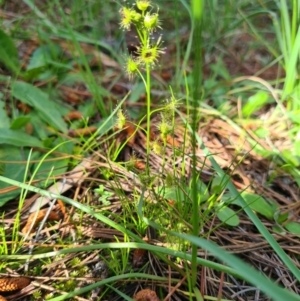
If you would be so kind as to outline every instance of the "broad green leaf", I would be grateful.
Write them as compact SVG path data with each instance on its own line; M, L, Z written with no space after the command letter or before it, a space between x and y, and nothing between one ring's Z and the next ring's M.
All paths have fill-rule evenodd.
M280 211L276 211L275 215L274 213L274 217L275 221L279 224L282 224L284 222L288 219L289 214L288 212L281 214L280 215Z
M58 158L52 155L48 157L47 156L46 160L41 163L39 162L34 165L34 169L38 168L37 173L34 179L37 180L41 180L40 182L36 183L36 186L39 187L44 188L50 185L53 181L53 177L59 175L63 174L67 169L68 168L69 158L65 156L62 158ZM52 177L52 179L49 178Z
M268 128L263 128L262 127L258 128L258 129L254 131L256 135L260 138L265 138L270 136L270 132Z
M0 74L0 82L2 82L2 84L7 84L8 86L11 82L11 76L7 75Z
M33 52L33 53L30 59L29 63L27 67L27 70L36 69L36 68L45 67L49 64L49 62L52 58L53 57L57 57L59 53L61 50L59 46L52 45L51 47L48 45L43 45L39 47Z
M208 200L210 196L207 185L203 182L199 180L197 182L197 187L198 197L199 203L202 203Z
M217 63L211 64L210 63L210 68L213 72L213 74L212 78L215 78L220 77L223 79L228 81L231 80L232 76L228 70L228 69L224 63L224 60L221 58L217 58Z
M45 143L45 141L49 136L49 132L45 126L43 119L42 121L37 111L31 111L29 114L31 120L30 120L33 127L34 131L36 137L43 141L45 147L47 147ZM55 139L53 135L53 139Z
M161 196L166 199L170 199L175 201L176 202L184 201L186 198L185 194L184 193L178 186L174 186L170 187L158 187L157 189L157 193Z
M227 175L223 177L218 176L214 177L211 184L211 192L216 193L214 194L219 194L223 192L229 180L230 180L228 176Z
M13 40L3 31L0 28L0 62L5 65L8 69L17 74L20 69L19 66L18 53L17 49L14 44Z
M273 226L272 227L272 231L274 231L274 232L282 235L286 234L286 231L283 229L284 228L277 225Z
M222 196L222 202L226 204L226 205L233 204L235 205L239 205L239 202L237 200L232 198L232 196L229 192L225 192Z
M260 214L264 216L269 219L273 219L273 218L275 211L269 203L262 197L256 194L246 193L248 192L242 192L242 196L251 209Z
M11 146L5 145L1 145L0 150L0 161L3 162L3 173L2 175L8 178L13 179L17 181L24 182L24 176L26 165L26 159L28 155L28 150L22 150L18 147ZM8 201L14 198L19 195L21 189L16 189L10 191L6 193L0 193L0 207L4 205ZM0 181L0 190L10 187L11 185L7 183Z
M0 164L0 175L3 176L5 171L5 165L2 161Z
M238 226L240 222L239 218L236 212L232 210L232 209L225 206L226 207L222 207L217 213L217 216L221 221L230 226Z
M10 129L17 130L15 129L20 129L26 125L30 120L30 117L26 116L21 116L13 120L10 126Z
M20 130L15 130L3 128L4 129L0 129L0 145L2 144L6 144L21 147L26 147L24 146L33 147L43 147L43 143L39 140L36 138L31 136Z
M134 85L134 86L131 93L130 92L129 100L127 100L131 103L136 103L145 92L145 87L143 83L139 82ZM133 112L132 112L133 114L135 113ZM131 111L130 112L131 114Z
M157 189L157 193L166 199L170 199L175 201L177 202L181 201L181 202L186 200L191 194L191 189L190 187L186 185L182 185L182 186L163 187L158 187ZM210 195L209 194L207 186L201 181L199 181L201 180L197 181L197 185L198 197L199 203L202 203L208 200Z
M10 120L8 116L7 117L7 112L5 108L5 104L3 100L0 100L0 131L2 127L3 128L9 128L10 126Z
M248 100L242 108L242 112L244 116L248 117L261 108L267 103L269 99L269 95L267 92L263 91L258 91L257 93L250 97L249 98Z
M281 154L286 161L287 162L293 166L297 167L298 166L300 165L300 156L297 156L297 157L292 154L290 149L288 150L283 150L282 149Z
M296 222L290 222L284 225L285 229L287 229L290 233L297 234L299 235L300 233L300 224Z
M48 45L43 45L37 48L34 52L30 59L25 75L26 79L31 78L36 78L40 80L46 80L54 76L61 77L74 66L69 63L61 63L62 50L60 46L56 44L50 44Z
M75 144L74 142L70 141L66 143L60 136L49 144L49 149L53 149L54 145L56 148L56 152L63 155L59 156L52 154L48 155L46 159L42 163L39 159L38 161L34 158L37 162L33 166L32 173L37 172L34 178L36 180L42 180L35 185L43 188L49 185L53 182L53 177L63 174L67 169L69 167L70 157L62 154L69 154L73 153L73 151ZM33 156L41 157L45 154L39 153L35 152ZM48 178L52 177L52 179Z
M54 102L49 99L48 95L38 88L37 88L30 84L24 82L16 81L12 86L12 95L16 98L29 105L35 108L42 119L46 122L51 126L62 132L67 133L67 128L62 116L62 114L59 109Z
M34 79L40 78L40 75L45 71L46 67L36 67L38 68L33 68L29 70L26 71L23 75L23 79L26 81L30 81Z

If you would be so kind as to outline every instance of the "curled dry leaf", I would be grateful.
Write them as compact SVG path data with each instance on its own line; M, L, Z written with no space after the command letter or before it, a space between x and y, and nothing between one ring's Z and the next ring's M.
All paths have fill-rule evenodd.
M88 176L90 172L89 171L91 167L92 163L91 157L87 157L82 160L74 169L70 171L68 175L64 176L63 179L60 180L56 182L51 186L48 188L48 192L58 194L56 193L62 194L69 190L70 189L76 184L80 181L82 181ZM41 207L47 205L45 204L49 203L52 198L45 196L41 196L36 199L34 203L31 207L29 211L30 213L38 211Z
M22 232L23 234L30 233L34 231L34 229L39 222L41 222L47 213L49 209L47 208L39 211L38 213L34 212L31 214L30 215L28 219L26 224L22 230ZM60 214L52 210L49 215L47 219L47 221L57 221L61 219L61 218ZM1 288L0 290L1 292Z
M57 205L58 204L60 210L62 213L65 220L69 217L68 216L65 205L64 204L59 198L57 201Z
M166 81L170 81L172 77L172 75L171 71L165 70L163 70L160 75L162 79Z
M83 101L82 97L76 93L72 92L73 91L68 91L62 90L62 96L63 100L67 102L67 103L76 104L81 104Z
M126 139L129 139L127 143L131 148L135 143L136 135L136 128L132 123L126 122L124 128L125 133L126 131Z
M88 127L80 129L69 130L68 134L72 137L79 137L91 135L93 133L97 131L97 127L95 126L92 126Z
M156 130L155 132L153 129L150 129L150 139L151 141L155 141L156 140L158 135Z
M128 146L133 147L136 141L136 127L133 123L129 122L125 122L124 126L121 128L117 126L115 127L115 131L120 131L120 140L123 142L127 140L128 138L127 144Z
M166 139L166 143L172 147L180 148L181 144L180 143L176 138L171 135L167 135ZM162 142L162 140L159 136L159 132L158 134L157 130L151 129L150 132L150 137L151 141L155 141L157 140L161 142Z
M127 144L128 146L133 147L134 145L137 141L136 140L137 126L130 122L126 122L123 128L122 129L122 133L125 133L125 138L121 140L123 140L123 141L128 139ZM176 138L171 135L167 135L166 140L167 144L173 147L179 148L180 147L180 143ZM150 129L150 139L151 141L155 141L158 139L161 143L161 138L158 137L158 134L156 130Z
M176 201L172 199L169 199L167 200L169 205L172 207L174 207L174 206L176 202Z
M167 135L167 136L166 140L168 144L177 148L181 147L180 146L180 144L177 139L171 136L172 135Z
M125 94L127 92L126 88L120 85L116 84L112 87L112 91L115 93L121 94Z
M32 134L34 130L32 123L27 123L25 126L25 130L27 134L32 135Z
M146 169L146 165L142 160L136 159L134 162L134 167L140 170L144 170Z
M140 291L134 296L134 300L137 301L160 301L155 291L148 289L144 289Z
M139 267L143 265L145 261L145 256L147 251L144 249L135 249L133 253L133 266L135 267Z
M83 116L81 112L77 111L71 111L63 117L65 118L63 119L70 121L74 120L78 120L82 118Z
M31 112L31 107L28 105L22 102L18 102L17 106L20 111L22 111L22 113L27 114Z

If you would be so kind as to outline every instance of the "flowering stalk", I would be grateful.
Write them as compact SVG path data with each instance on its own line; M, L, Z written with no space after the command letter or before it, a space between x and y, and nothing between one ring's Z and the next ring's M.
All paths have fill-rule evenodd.
M147 152L147 172L149 172L150 135L151 100L151 69L155 67L159 57L164 52L161 46L161 38L160 36L154 44L152 38L153 32L160 28L160 22L158 18L158 13L152 13L150 10L152 6L150 0L136 0L135 4L136 8L122 7L120 11L121 17L120 27L126 30L130 30L132 24L136 29L140 42L137 53L137 58L133 58L132 56L128 56L126 66L126 70L130 79L136 74L140 76L144 83L146 91L147 111L147 142L146 146ZM145 79L141 71L141 70L145 70Z

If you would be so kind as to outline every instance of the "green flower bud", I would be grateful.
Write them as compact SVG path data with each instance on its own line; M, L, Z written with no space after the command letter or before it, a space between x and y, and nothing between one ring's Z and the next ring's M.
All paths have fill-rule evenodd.
M127 58L126 67L126 72L130 80L131 79L132 79L135 74L138 70L139 65L137 61L130 56Z
M117 117L116 126L117 129L123 129L126 123L126 118L124 114L122 109L119 109L117 113Z
M135 22L139 22L142 16L141 14L135 11L132 11L131 16L132 20Z
M120 11L121 19L120 26L125 29L128 30L130 29L130 26L133 20L132 15L135 11L126 7L122 7Z
M167 136L171 131L171 127L170 126L167 122L163 121L159 124L158 128L159 127L160 134L163 141L165 141Z
M165 51L160 47L161 43L161 38L159 38L156 43L155 45L150 45L149 39L145 45L141 45L138 49L139 61L142 65L146 65L149 64L153 66L157 61L160 55L165 53Z
M150 5L150 1L148 0L137 0L136 3L137 7L139 10L144 12Z
M153 31L154 30L158 27L160 27L159 25L160 23L158 18L158 14L157 13L153 14L147 13L146 14L144 18L144 24L145 28L149 31Z

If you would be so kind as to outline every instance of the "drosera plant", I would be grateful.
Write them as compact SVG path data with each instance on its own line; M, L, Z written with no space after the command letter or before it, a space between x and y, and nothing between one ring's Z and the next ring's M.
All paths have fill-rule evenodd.
M154 32L161 28L158 11L154 13L152 12L153 6L152 2L149 0L136 0L135 5L131 7L123 6L120 10L121 20L120 25L124 30L129 31L133 25L137 33L140 44L137 51L137 58L130 55L127 56L125 69L130 79L131 78L138 74L142 80L145 86L146 94L147 111L146 115L147 121L147 129L146 133L147 139L147 144L146 148L147 152L147 171L149 171L150 138L150 129L151 107L151 76L150 72L156 65L159 59L160 55L164 53L164 49L162 47L162 37L154 38ZM145 74L141 73L144 69Z
M224 184L227 184L227 180L223 181L225 179L225 175L221 175L220 177L216 179L214 183L213 182L211 186L213 189L208 193L212 192L212 195L207 196L208 198L214 194L218 194L223 193L223 189L226 189L222 186L227 186ZM172 187L173 189L172 193L173 192L176 198L178 198L178 202L181 202L183 203L182 204L183 209L187 207L186 204L188 202L192 201L191 200L191 196L189 194L189 197L184 199L186 202L182 202L182 201L183 197L182 199L181 195L186 196L183 194L187 191L185 191L185 187L181 188L174 185L176 187ZM167 116L163 116L162 120L167 122L166 126L162 124L160 127L160 132L162 135L163 144L165 144L166 133L170 130L168 129L173 127L173 124L170 128L168 118L164 118ZM188 242L188 245L195 244L201 245L202 243L202 247L204 246L204 242L200 239L197 241L195 241L195 237L189 237L187 236L178 238L184 242ZM147 206L146 210L142 213L148 218L155 221L156 222L160 225L165 226L161 221L162 219L158 220L160 221L155 220L147 211L151 208ZM105 196L107 191L103 188L105 187L99 187L99 191L105 199L107 197ZM142 218L142 214L141 217L139 214L138 219L138 223L141 224L143 223L143 229L147 225ZM182 227L177 227L179 228L175 230L177 234L181 234L187 230ZM175 252L179 249L175 250L172 254L170 247L169 249L166 248L169 253L174 256L178 256L177 252ZM145 66L138 66L138 68L141 74L142 74L144 70L146 70ZM215 207L215 202L216 198L212 197L210 201L211 201L212 207ZM220 258L221 261L225 260L225 253L221 253L221 250L220 252L221 255ZM127 257L127 253L125 252L128 252L129 248L127 245L125 249L124 247L124 254L126 254L125 258ZM228 194L228 203L229 205L232 200L232 196ZM190 257L184 257L186 256L185 252L181 252L183 253L182 258L190 260ZM157 209L159 215L159 209L164 208L166 207L162 207L158 208L158 206L151 206L156 209ZM119 253L121 252L116 252L116 260L118 260L120 254ZM251 202L250 203L258 202L258 200L254 199L249 201ZM138 7L136 7L136 11L142 15L142 10L140 11L139 12ZM248 275L251 275L251 270L247 270L245 268L245 271L247 271ZM134 65L137 63L136 58L132 58L134 61ZM232 266L235 268L239 268L239 263L237 263L236 266ZM190 187L187 187L188 193L190 193L191 195ZM231 261L231 257L227 260L233 264L234 261ZM88 248L90 246L86 246L85 245L87 253L89 251ZM140 234L142 231L138 229L135 233L137 232ZM122 219L119 220L122 222L118 223L118 224L122 225L123 223ZM278 300L280 300L280 298L285 298L281 296L283 295L279 296L278 295ZM148 7L150 13L153 7ZM255 211L257 211L255 209L250 206L247 206L250 208ZM227 195L223 194L224 201L226 201L225 196ZM195 182L195 186L196 188L199 183ZM201 263L198 261L199 257L198 257L194 259L197 259L197 263ZM163 252L163 250L158 249L158 252ZM187 268L187 274L190 274L188 273L189 267L187 267ZM161 231L165 233L165 229L161 229L163 230ZM248 278L244 275L244 280ZM149 1L139 1L142 2L148 2L149 4ZM225 185L220 185L219 186L220 182ZM269 284L267 283L263 285L267 286ZM253 278L257 275L253 274ZM201 300L201 296L197 299ZM131 218L126 218L127 221ZM200 190L199 186L198 188L198 192ZM198 205L199 204L199 200L197 200ZM122 245L120 242L117 244ZM191 292L193 288L194 287L191 287ZM152 115L154 111L151 111ZM109 249L112 246L108 246ZM284 297L288 299L288 296ZM136 73L139 74L138 70ZM143 211L144 209L146 207L143 207ZM131 209L129 207L128 211ZM105 222L107 224L108 224L106 220ZM142 247L146 245L145 243ZM148 247L153 247L149 245ZM147 115L147 117L149 116L151 115ZM147 150L149 149L147 146ZM205 188L204 186L201 188ZM174 231L174 227L172 230ZM102 247L98 247L99 249ZM126 264L124 264L125 268ZM241 273L242 276L242 272L238 272ZM224 271L226 272L225 268ZM237 204L239 204L238 201ZM161 206L161 204L158 205ZM137 229L137 227L134 228ZM244 198L245 200L245 195ZM125 218L124 221L125 223ZM215 250L217 249L216 247ZM51 256L53 255L48 255Z

